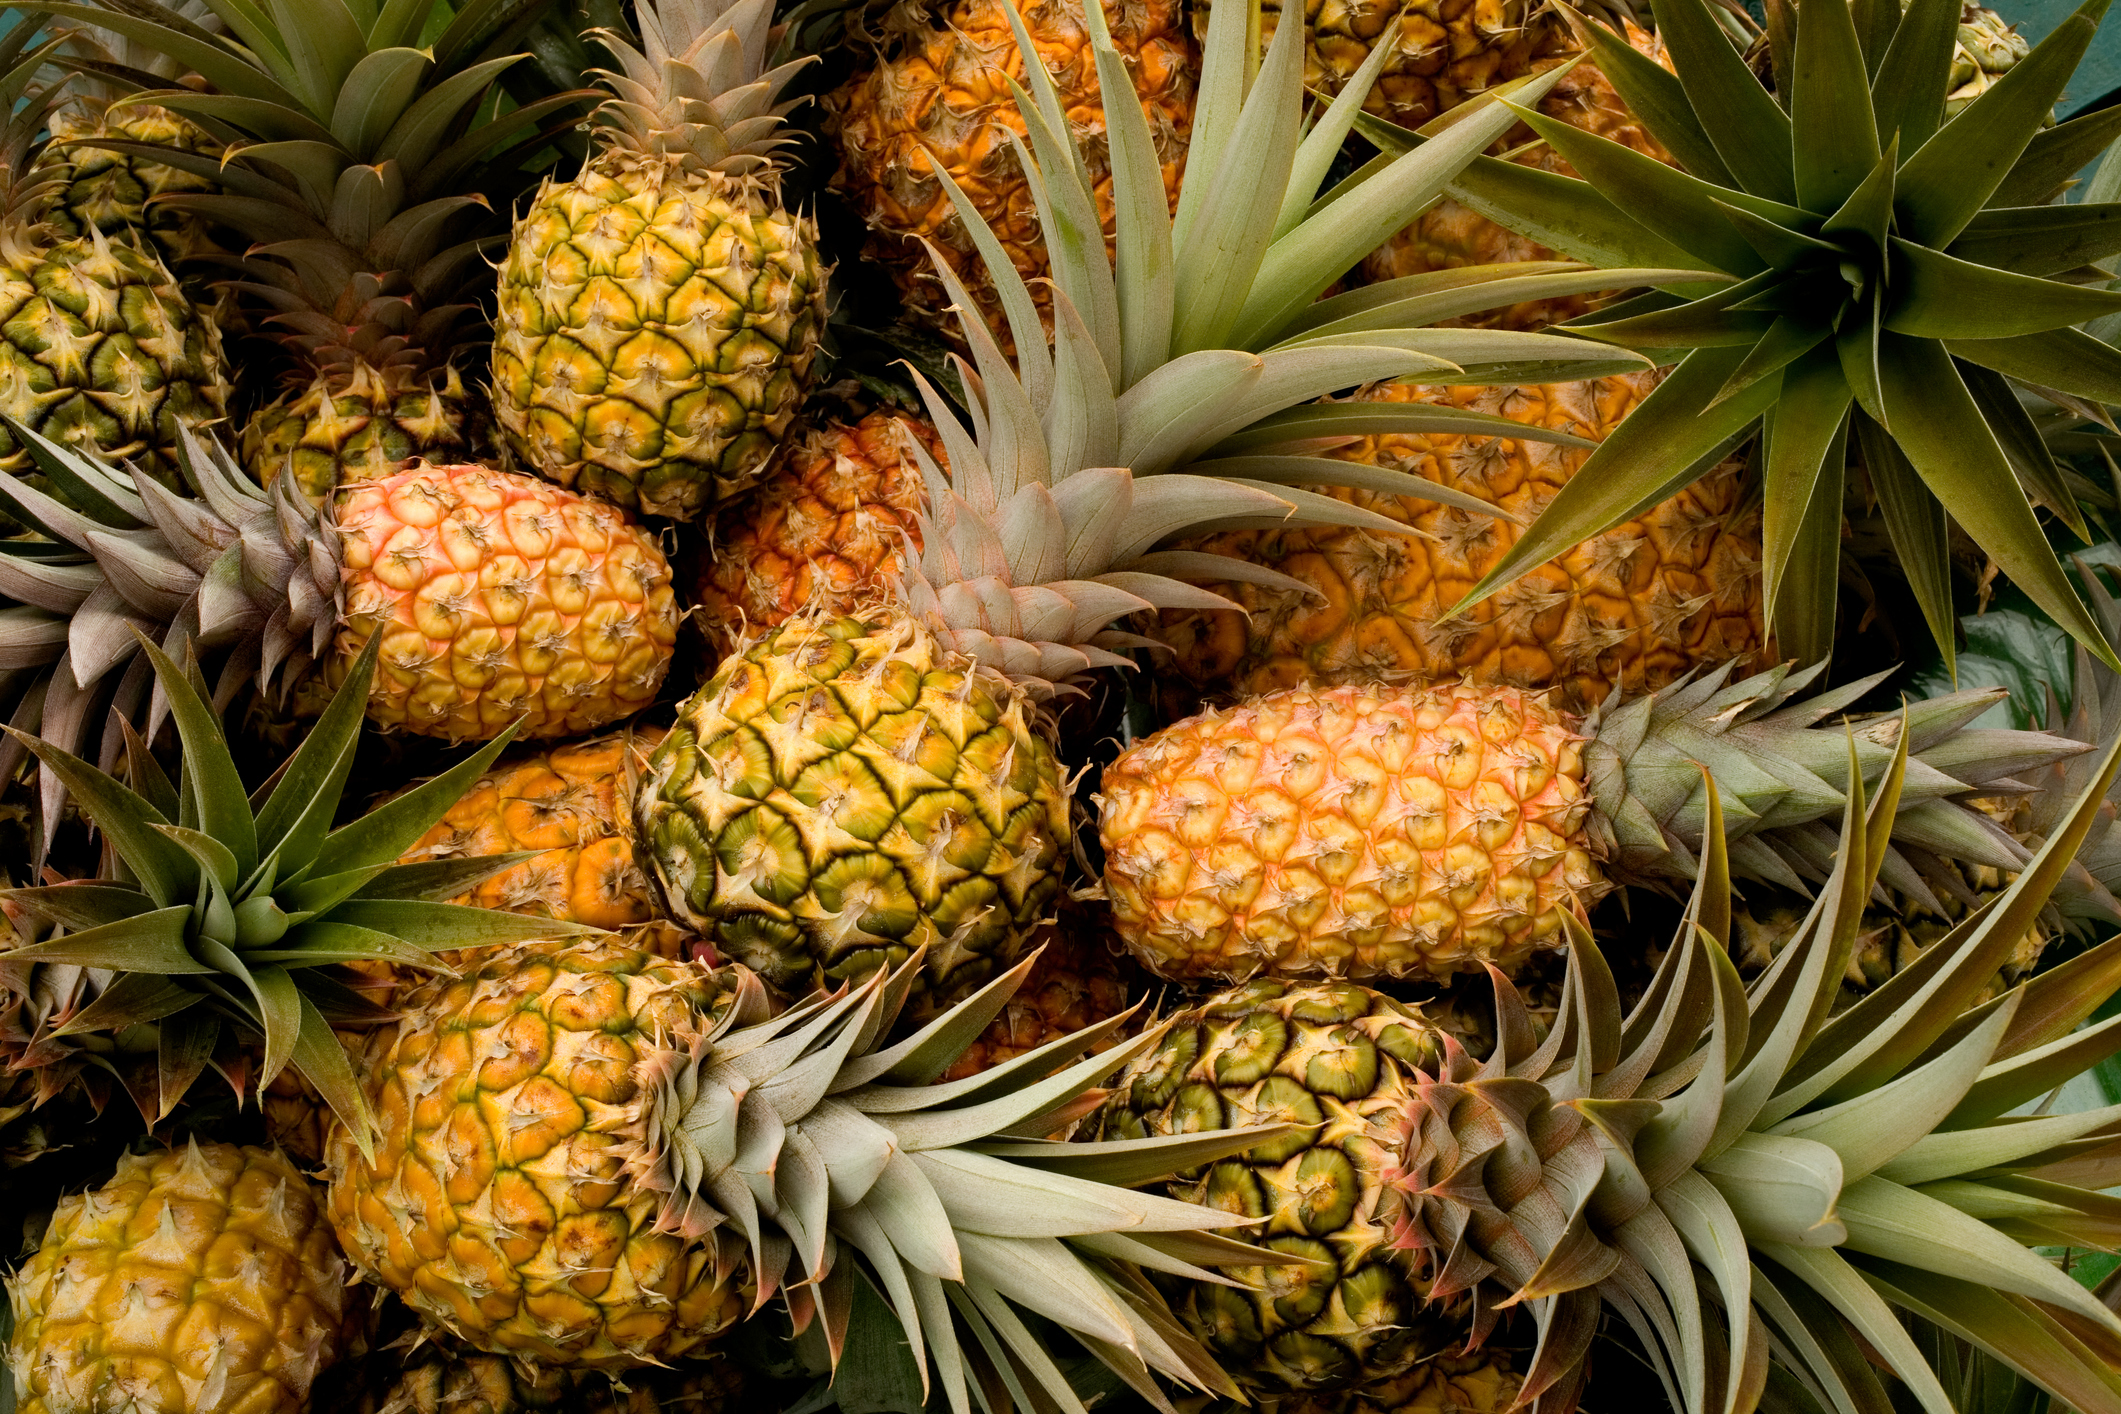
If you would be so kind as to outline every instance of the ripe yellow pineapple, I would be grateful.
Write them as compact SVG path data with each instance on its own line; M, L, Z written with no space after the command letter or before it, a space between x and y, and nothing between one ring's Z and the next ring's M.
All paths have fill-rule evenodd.
M1106 882L1117 930L1147 967L1170 979L1298 975L1441 978L1490 963L1506 969L1570 941L1592 902L1620 882L1670 885L1690 877L1704 822L1703 767L1712 771L1729 828L1734 873L1799 887L1818 878L1820 830L1838 821L1848 785L1851 738L1869 774L1882 770L1902 727L1898 715L1816 726L1879 679L1792 703L1793 691L1815 676L1778 669L1736 681L1728 667L1646 697L1618 700L1584 719L1522 689L1461 684L1290 689L1182 721L1127 749L1104 771L1099 799ZM1911 703L1908 731L1919 778L1902 797L1894 829L1915 847L1893 867L1913 871L1934 860L2019 868L2029 853L1964 802L1986 782L2082 753L2082 744L2039 733L1984 733L1976 751L1956 737L1968 720L2000 696L2000 689Z
M93 1414L122 1409L154 1414L241 1410L243 1414L297 1414L318 1377L350 1348L358 1332L345 1266L315 1189L284 1155L256 1148L191 1142L182 1150L124 1157L109 1183L61 1201L38 1250L8 1284L16 1318L8 1356L23 1414Z
M751 631L774 628L801 611L842 614L878 592L908 542L918 551L923 489L921 472L909 449L915 438L941 466L948 463L934 425L916 414L879 408L850 426L836 422L808 429L788 446L778 473L718 516L716 542L689 575L695 609L712 636L727 645Z
M665 734L661 727L641 726L609 735L506 756L474 784L400 859L406 863L483 857L532 850L543 852L449 901L460 904L548 916L611 930L649 923L658 916L645 878L634 860L628 814L632 783L640 763Z
M487 741L522 716L524 739L575 735L610 724L651 702L674 653L678 619L668 562L654 539L618 511L529 476L477 466L412 465L382 478L341 488L327 508L312 507L288 476L267 493L255 485L224 448L187 437L180 447L188 476L208 491L204 499L180 503L154 483L45 442L32 448L41 461L106 491L118 506L135 494L155 501L156 514L111 527L70 515L27 485L0 479L0 501L50 526L65 542L69 574L12 612L46 625L48 652L38 670L52 681L44 701L46 733L60 749L80 751L89 723L57 710L134 660L136 624L180 656L192 644L224 703L249 681L278 702L315 674L335 688L373 632L384 639L367 709L372 721L416 734ZM117 595L119 610L85 623L78 617L91 592ZM162 709L138 698L126 710L143 730L154 726ZM0 541L0 554L42 555L46 547ZM46 772L46 819L58 809L57 780Z
M848 81L826 101L842 152L836 181L872 229L863 255L888 269L911 309L940 324L949 302L919 242L931 241L971 293L981 315L1010 343L995 288L932 164L938 162L971 198L1024 278L1047 275L1047 256L1030 189L1009 146L1009 135L1025 131L1009 88L1024 75L1005 6L1015 5L1058 89L1064 110L1082 145L1107 242L1113 235L1113 209L1098 78L1079 0L904 0L886 12L873 36L876 64ZM1124 0L1106 8L1113 44L1124 58L1150 127L1169 199L1176 204L1200 61L1179 0ZM1050 290L1034 283L1032 296L1050 321Z
M762 477L811 385L826 315L826 275L814 219L782 201L780 151L788 144L777 96L802 64L767 68L773 7L759 0L643 1L636 8L641 48L610 31L594 31L620 68L599 73L613 94L597 111L595 151L573 181L546 180L515 226L501 269L492 366L494 412L513 449L543 476L648 515L696 520Z
M1451 678L1562 690L1563 701L1580 709L1595 705L1616 685L1635 692L1660 688L1702 665L1759 658L1763 652L1760 517L1735 461L1658 506L1552 560L1457 619L1442 618L1517 540L1522 527L1437 502L1340 487L1327 493L1408 525L1416 533L1399 537L1353 527L1232 531L1198 541L1198 548L1266 565L1317 590L1316 598L1274 585L1222 583L1210 587L1247 609L1166 611L1156 635L1175 649L1175 666L1197 686L1243 694L1354 681ZM1369 434L1330 455L1413 474L1479 498L1528 522L1554 497L1589 453L1549 442L1437 433ZM1544 387L1375 385L1357 400L1481 411L1591 441L1602 440L1657 385L1658 375L1642 373Z

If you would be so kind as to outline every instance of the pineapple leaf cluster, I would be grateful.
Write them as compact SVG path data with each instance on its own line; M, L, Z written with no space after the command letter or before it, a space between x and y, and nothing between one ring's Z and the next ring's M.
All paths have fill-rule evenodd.
M740 1003L645 1062L652 1096L631 1164L648 1187L670 1194L663 1221L692 1236L729 1224L743 1237L758 1277L758 1304L783 1291L800 1328L822 1311L835 1354L844 1342L857 1257L901 1325L928 1394L936 1381L952 1414L993 1407L959 1343L964 1332L1039 1400L1081 1414L1084 1403L1017 1309L1033 1311L1066 1329L1157 1410L1173 1410L1151 1372L1228 1396L1237 1388L1143 1278L1146 1269L1214 1283L1210 1266L1289 1266L1303 1261L1225 1237L1229 1213L1129 1189L1282 1138L1286 1124L1086 1144L1044 1139L1103 1103L1099 1081L1164 1039L1160 1026L1093 1054L1083 1053L1123 1032L1138 1006L961 1080L939 1079L1004 1009L1031 971L1034 955L901 1040L888 1039L920 976L922 950L903 965L765 1020Z
M1462 202L1555 249L1609 265L1664 264L1698 271L1563 327L1677 366L1466 597L1462 609L1688 483L1759 428L1763 438L1765 582L1768 622L1800 662L1823 657L1832 644L1846 462L1859 453L1908 581L1947 664L1954 653L1946 518L1956 523L2061 626L2110 664L2113 652L2069 583L2033 512L2038 502L2083 537L2084 519L2019 397L2020 389L2076 407L2121 399L2121 353L2074 326L2121 308L2095 263L2121 251L2121 205L2045 204L2120 131L2110 111L2045 128L2107 6L2091 0L1955 115L1946 117L1961 9L1955 0L1802 0L1792 41L1778 46L1774 92L1752 72L1702 0L1658 0L1655 15L1674 73L1597 24L1579 27L1614 87L1680 168L1518 105L1510 105L1581 178L1477 159L1452 190ZM1361 130L1396 152L1419 139L1368 118Z
M1857 1336L1927 1414L1954 1414L1954 1404L1900 1318L1906 1311L1982 1349L2081 1411L2121 1410L2121 1376L2101 1353L2121 1338L2121 1319L2032 1246L2107 1246L2113 1233L2116 1107L2027 1119L2013 1114L2121 1047L2121 1019L2080 1027L2121 979L2121 939L2111 940L1990 1000L1984 991L2073 861L2121 768L2121 742L2113 745L2059 827L2012 884L1855 1006L1833 1009L1881 864L1908 763L1905 740L1870 803L1855 770L1833 874L1792 942L1748 988L1725 952L1733 915L1721 809L1711 791L1700 880L1681 931L1640 1002L1623 1018L1612 974L1578 923L1558 1021L1541 1042L1515 989L1497 974L1497 1046L1483 1063L1460 1056L1422 1084L1401 1189L1408 1201L1402 1237L1440 1262L1432 1300L1487 1288L1487 1300L1530 1302L1542 1337L1525 1382L1525 1401L1573 1407L1601 1301L1626 1319L1652 1354L1674 1407L1692 1414L1732 1414L1758 1405L1772 1360L1823 1408L1886 1408L1880 1369L1855 1354Z
M9 890L7 901L57 928L54 936L8 953L14 964L63 963L115 973L109 986L58 1029L61 1036L153 1023L157 1036L161 1114L167 1116L208 1064L225 1027L263 1040L262 1086L290 1064L313 1085L366 1149L372 1122L332 1022L380 1019L333 971L337 963L376 962L432 969L432 951L591 932L580 925L439 902L530 856L523 853L411 864L396 862L503 749L514 732L505 732L458 765L345 826L332 827L355 756L378 640L368 647L300 747L263 788L246 791L221 724L199 679L143 637L140 642L176 726L182 764L173 783L128 727L131 785L42 740L14 733L71 793L118 863L111 877Z

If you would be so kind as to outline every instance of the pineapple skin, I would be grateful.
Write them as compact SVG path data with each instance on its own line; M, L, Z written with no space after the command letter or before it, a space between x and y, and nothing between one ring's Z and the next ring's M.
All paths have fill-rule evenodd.
M439 464L461 463L489 451L491 429L483 400L471 396L454 366L425 371L399 363L377 368L357 358L349 366L326 368L257 412L243 426L238 454L244 467L261 486L268 486L285 470L312 504L319 504L341 486L390 476L410 460L423 459Z
M492 367L494 412L512 451L549 480L646 515L695 520L762 477L810 388L826 316L826 276L815 219L786 210L773 175L687 172L673 160L609 150L593 158L574 182L546 182L514 229L500 272Z
M415 464L390 476L342 487L333 499L346 603L327 677L334 687L375 631L385 636L367 712L378 725L457 741L492 739L521 715L523 740L579 735L628 715L652 702L674 652L678 619L669 564L652 536L614 509L527 476L478 466Z
M348 1255L365 1277L401 1295L420 1315L476 1349L560 1368L615 1371L700 1354L708 1340L750 1311L754 1286L740 1240L722 1230L695 1241L656 1226L664 1195L627 1175L628 1146L613 1117L643 1095L642 1056L675 1028L720 1018L736 994L707 969L616 943L596 940L519 945L500 950L459 977L429 979L398 998L403 1018L362 1068L361 1081L380 1124L374 1164L364 1161L343 1126L333 1129L327 1155L330 1218Z
M1249 977L1438 978L1490 964L1508 971L1536 952L1563 945L1564 914L1583 918L1607 885L1586 840L1592 797L1585 783L1584 738L1544 697L1515 689L1453 684L1420 689L1291 689L1183 720L1123 752L1103 773L1100 832L1115 929L1144 966L1170 980Z
M791 996L862 979L929 948L916 1005L943 1004L991 979L1014 959L1059 895L1070 826L1064 770L1021 689L945 649L931 631L903 612L888 610L866 617L792 619L733 657L678 712L676 724L645 766L635 804L636 840L666 913Z
M203 219L164 204L147 205L156 196L214 193L215 185L207 179L150 158L91 147L73 147L57 160L67 168L68 184L46 216L67 237L81 237L91 228L122 238L135 231L144 233L172 271L185 261L229 253L209 233ZM102 138L176 148L186 152L220 157L223 145L192 121L156 104L116 105L83 97L53 112L50 131L57 142Z
M1351 527L1232 531L1194 542L1197 548L1266 565L1315 588L1316 599L1269 586L1221 582L1211 587L1248 611L1165 611L1156 635L1174 649L1176 668L1197 687L1246 695L1305 685L1447 678L1560 690L1563 703L1578 710L1598 704L1616 686L1635 692L1657 689L1704 665L1764 657L1760 518L1735 461L1639 516L1539 566L1456 620L1442 618L1514 545L1523 527L1437 503L1347 487L1320 490L1408 525L1417 534L1390 537ZM1330 454L1343 460L1408 472L1479 498L1529 522L1555 497L1590 453L1549 443L1435 433L1370 435ZM1404 383L1378 384L1356 395L1363 401L1468 409L1601 441L1658 383L1647 373L1556 385L1431 387Z
M774 628L803 611L843 615L880 596L897 567L902 546L921 547L918 519L925 500L922 473L910 447L916 440L943 469L948 465L938 432L924 417L880 408L851 425L835 422L808 429L793 441L777 474L720 513L712 555L695 564L688 578L695 612L712 637L731 646L748 633Z
M834 182L871 227L863 255L888 271L913 315L939 328L946 325L947 299L920 242L932 241L988 322L1009 343L998 295L950 198L933 173L938 160L995 232L1050 326L1049 264L1030 189L1009 146L1009 135L1025 132L1008 84L1024 77L1005 6L1015 4L1059 93L1062 106L1085 154L1100 218L1109 246L1114 220L1100 89L1080 0L958 0L897 6L883 22L876 65L857 74L826 100L842 159ZM1168 198L1176 206L1201 61L1179 0L1124 0L1108 8L1112 42L1128 67L1155 145Z
M1509 1351L1485 1348L1467 1356L1440 1355L1417 1365L1405 1373L1367 1387L1285 1401L1277 1407L1277 1414L1505 1414L1516 1406L1524 1381L1523 1373L1512 1368L1514 1362Z
M453 1352L427 1342L409 1355L391 1349L371 1358L377 1377L351 1389L347 1398L323 1404L311 1414L528 1414L545 1410L568 1414L722 1414L747 1393L743 1368L729 1358L687 1363L665 1370L628 1371L622 1384L603 1374L544 1368L493 1355Z
M1264 1222L1247 1240L1322 1263L1315 1267L1231 1268L1224 1272L1238 1287L1160 1278L1176 1313L1239 1383L1266 1399L1349 1389L1391 1379L1464 1340L1469 1312L1447 1303L1429 1306L1420 1255L1391 1245L1395 1203L1385 1182L1411 1130L1416 1071L1434 1071L1442 1055L1443 1035L1415 1010L1360 986L1261 979L1223 993L1174 1019L1169 1035L1114 1079L1097 1138L1122 1139L1281 1123L1310 1127L1167 1181L1167 1194Z
M635 861L629 829L630 786L640 761L664 738L662 727L643 726L541 750L513 752L475 781L444 817L401 856L401 863L491 856L535 849L543 852L448 902L575 922L609 930L648 924L658 916L647 881Z
M61 1200L41 1246L8 1285L17 1318L8 1354L23 1414L92 1414L123 1408L145 1414L183 1414L206 1409L243 1414L298 1414L315 1379L347 1351L360 1333L347 1294L345 1266L315 1190L286 1156L254 1147L195 1143L180 1151L125 1156L108 1184Z
M218 328L188 297L152 252L92 228L81 239L15 239L0 248L0 412L52 440L84 447L113 462L130 458L167 486L183 487L175 459L178 428L199 428L225 417L231 389ZM28 450L0 424L0 471L20 474L32 470Z

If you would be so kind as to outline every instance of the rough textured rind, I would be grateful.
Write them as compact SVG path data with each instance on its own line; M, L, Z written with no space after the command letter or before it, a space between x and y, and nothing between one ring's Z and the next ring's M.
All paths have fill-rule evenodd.
M938 433L923 417L894 410L877 410L850 426L837 422L806 430L789 445L777 474L720 513L714 547L691 577L692 600L709 631L729 644L804 612L843 614L877 597L898 567L900 551L921 546L918 522L924 499L922 475L909 446L917 438L941 467L949 466Z
M316 505L341 485L388 476L413 459L458 464L487 450L491 431L483 400L469 394L455 368L425 369L406 363L389 363L379 369L357 359L349 365L328 367L252 416L242 430L240 453L245 469L265 487L284 470L291 470L302 493Z
M942 649L932 633L904 615L884 612L861 618L793 620L748 647L680 708L674 729L650 758L636 802L637 838L669 913L778 987L796 993L863 978L925 946L927 990L939 999L985 982L1013 957L1059 893L1069 816L1061 766L1019 689Z
M1426 1304L1426 1281L1417 1255L1390 1245L1397 1199L1384 1185L1392 1158L1413 1132L1407 1111L1415 1072L1438 1064L1441 1036L1418 1012L1358 985L1303 985L1264 979L1219 995L1176 1018L1165 1040L1119 1075L1102 1117L1102 1138L1120 1139L1282 1123L1305 1128L1168 1182L1168 1194L1266 1222L1243 1232L1262 1247L1310 1258L1322 1266L1228 1269L1238 1288L1195 1282L1170 1282L1174 1309L1242 1385L1264 1397L1339 1390L1392 1378L1465 1339L1464 1313Z
M1593 804L1584 782L1582 738L1568 719L1539 697L1513 688L1436 687L1292 689L1180 722L1131 748L1105 769L1099 800L1106 881L1117 931L1147 967L1172 979L1252 976L1441 977L1488 962L1508 969L1537 950L1563 945L1563 914L1579 916L1607 885L1580 839Z
M94 230L84 239L0 244L0 412L51 439L115 460L132 459L169 486L180 485L175 452L178 426L199 427L225 417L230 390L218 329L189 299L157 257ZM27 450L0 424L0 471L20 473L31 467Z
M933 241L993 328L1006 329L996 292L946 191L933 174L935 160L959 184L998 237L1049 319L1051 290L1037 281L1050 269L1033 199L1009 142L1025 130L1008 84L1024 75L1004 4L1014 2L1055 84L1072 130L1083 145L1092 187L1108 242L1113 236L1111 181L1098 80L1080 0L960 0L946 5L901 4L883 20L877 65L853 78L827 99L843 158L835 181L872 228L864 255L887 269L914 312L939 325L948 302L919 241ZM1175 204L1186 153L1200 60L1177 0L1126 0L1107 7L1110 32L1142 102L1170 200Z
M400 858L404 863L501 855L530 849L542 852L449 902L556 918L611 930L647 923L657 917L654 899L633 854L630 823L630 791L639 764L664 735L662 727L643 726L589 740L566 743L547 750L512 752L473 784L443 818Z
M826 278L814 219L783 208L777 177L693 170L678 158L616 151L598 155L572 183L546 183L517 226L500 273L492 378L495 413L512 448L548 479L650 515L693 520L759 479L807 393L826 316Z
M67 237L81 237L91 227L121 238L131 231L142 231L172 270L188 259L227 253L198 216L150 200L161 195L214 192L212 181L148 157L84 146L66 148L52 155L54 165L64 164L69 182L46 215ZM108 99L83 96L62 106L52 114L51 133L56 142L98 138L157 145L219 157L224 146L196 124L158 104L113 105Z
M532 477L475 466L429 466L422 462L392 476L341 488L333 502L347 603L333 667L342 674L377 629L386 636L367 710L378 724L455 740L489 740L521 716L523 740L582 734L625 716L652 702L675 648L677 617L669 566L654 539L611 507L561 491Z
M123 1157L113 1178L97 1190L61 1199L41 1246L8 1285L16 1316L8 1355L22 1414L194 1414L297 1414L315 1380L346 1351L355 1332L344 1264L313 1187L284 1155L252 1147L194 1143L181 1150Z
M330 1216L361 1274L398 1293L422 1315L478 1349L565 1367L615 1370L688 1356L750 1309L752 1287L740 1240L722 1233L694 1242L655 1228L665 1196L626 1180L625 1154L641 1123L640 1063L659 1038L715 1015L734 995L708 968L613 944L532 943L498 949L466 976L427 982L399 1000L405 1019L361 1077L381 1130L371 1166L341 1128L331 1138Z
M1615 685L1634 692L1658 688L1701 666L1764 655L1760 516L1735 461L1643 514L1548 561L1460 617L1445 616L1519 538L1523 526L1428 501L1342 487L1326 493L1407 524L1414 533L1398 537L1350 527L1225 532L1198 542L1198 548L1264 564L1317 589L1317 598L1269 586L1221 583L1210 587L1249 610L1165 611L1157 632L1176 651L1175 664L1196 685L1245 695L1304 685L1458 677L1561 691L1561 701L1580 710L1599 703ZM1571 478L1589 452L1548 443L1437 433L1397 433L1364 437L1330 455L1425 477L1531 522ZM1549 386L1372 386L1358 400L1477 411L1600 441L1657 385L1657 375L1629 375Z

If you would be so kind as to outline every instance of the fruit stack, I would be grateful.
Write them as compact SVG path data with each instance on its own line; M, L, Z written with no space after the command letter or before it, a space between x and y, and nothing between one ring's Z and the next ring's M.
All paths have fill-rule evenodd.
M2104 522L2118 350L2121 157L2062 200L2121 132L2120 110L2053 121L2104 0L2031 46L1963 0L1791 0L1756 24L1706 0L1587 7L1500 0L1322 6L1079 0L52 1L0 31L0 274L0 713L0 1189L15 1214L0 1414L507 1414L528 1410L1044 1414L1269 1406L1296 1414L1556 1414L1631 1399L1684 1414L1972 1408L1971 1359L2025 1399L2121 1414L2121 1320L2072 1254L2115 1247L2116 1114L2056 1112L2051 1094L2121 1047L2102 1009L2121 986L2121 606L2091 555L2065 570L2049 538ZM1960 612L1999 595L2076 647L2041 702L1974 685L1921 697L1893 653L1954 667Z

